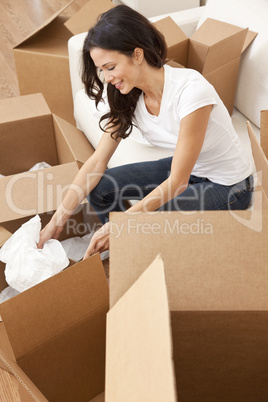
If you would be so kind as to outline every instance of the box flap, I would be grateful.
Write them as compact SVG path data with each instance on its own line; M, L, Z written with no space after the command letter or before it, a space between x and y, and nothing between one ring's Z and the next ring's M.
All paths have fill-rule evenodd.
M4 324L2 321L1 316L0 319L0 347L5 353L5 355L12 359L14 362L15 358L15 357L11 346L8 338Z
M11 176L4 177L0 179L0 203L1 207L0 214L0 222L5 222L24 217L56 210L62 199L63 193L72 182L79 170L77 162L73 162L44 169L22 173Z
M247 35L245 40L244 45L242 49L242 52L244 52L255 38L255 37L259 34L253 31L248 30Z
M58 116L53 115L56 140L56 142L58 153L59 163L67 163L75 160L80 162L85 163L90 156L94 153L94 149L84 134L84 133L68 122ZM59 135L59 130L60 132L61 135Z
M261 113L261 133L260 138L261 146L266 156L267 159L268 157L268 110L262 110Z
M240 57L247 33L248 29L244 29L224 22L208 18L192 36L190 39L188 59L187 67L197 69L200 73L205 74L239 57ZM205 47L208 52L203 52Z
M0 124L7 123L15 121L22 120L45 115L50 115L51 112L46 102L44 96L40 93L35 94L27 95L23 96L0 99ZM0 130L1 132L1 125Z
M1 226L0 227L0 248L12 235L12 233L11 233L7 230Z
M18 364L49 400L60 400L68 402L78 400L90 400L104 390L105 343L106 315L108 308L108 285L99 253L72 266L0 305L0 312Z
M164 35L166 41L167 47L167 57L176 61L185 66L187 62L188 46L189 39L185 33L181 29L174 21L171 17L167 17L153 23L158 30Z
M203 68L202 72L204 75L209 72L227 64L235 60L240 59L240 54L241 56L243 46L248 30L244 29L237 33L231 38L227 40L224 40L209 48L209 49Z
M238 33L245 29L222 21L210 18L207 18L203 23L193 34L190 39L193 40L193 39L208 46L213 46L218 43L224 41L228 38L233 38Z
M69 2L53 14L44 22L36 29L30 34L27 36L21 41L14 46L14 49L17 48L27 41L28 39L32 37L37 33L47 26L60 14L74 2L74 0L70 0Z
M110 214L111 229L110 240L110 304L111 308L146 268L157 252L161 254L164 262L169 301L171 310L214 311L236 310L241 311L268 310L268 282L262 279L268 277L268 250L267 245L268 213L264 211L213 211L185 213L175 212L143 213L133 216L120 212Z
M235 59L209 72L210 73L203 74L206 79L213 85L217 92L227 109L230 115L232 115L234 101L236 90L237 77L238 77L240 61L240 57Z
M267 197L268 197L268 161L262 148L260 145L254 132L249 121L247 123L248 132L251 144L252 153L254 158L255 166L259 181L260 182ZM264 113L262 117L261 128L261 134L262 136L265 131L265 123L263 128L262 122L267 123L268 123L268 119L266 116L268 116L267 112L265 117ZM267 118L267 121L265 122L265 118ZM266 128L266 130L268 126L267 124Z
M164 36L166 40L167 46L172 46L182 41L188 41L188 37L187 36L182 30L174 21L170 16L167 17L159 20L153 23L153 24Z
M165 281L163 260L158 256L137 281L107 314L107 345L105 397L106 402L123 401L155 401L176 401L174 373L172 354L172 346L169 311Z
M85 5L70 18L65 22L65 26L75 35L80 33L87 32L90 28L94 26L97 21L98 16L103 13L107 11L113 7L115 7L111 0L89 0Z
M16 393L18 392L20 398L19 400L26 402L30 401L49 402L29 378L17 364L14 360L13 360L2 350L0 350L0 368L8 372L12 375L16 382L17 386ZM6 399L11 400L12 399Z

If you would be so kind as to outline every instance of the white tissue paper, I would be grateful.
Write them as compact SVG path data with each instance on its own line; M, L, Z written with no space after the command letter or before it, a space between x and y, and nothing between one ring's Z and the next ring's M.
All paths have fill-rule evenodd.
M51 167L51 165L50 165L45 162L38 162L40 163L36 163L29 171L33 171L41 169L43 169Z
M66 253L69 258L75 261L79 261L83 258L93 236L95 232L93 230L91 233L87 234L82 237L77 236L61 241L61 245L62 245ZM101 253L100 254L101 259L103 260L109 257L109 250L108 250Z
M0 304L5 301L9 299L18 294L20 293L14 289L10 286L7 286L0 294Z
M52 239L44 243L43 249L38 249L37 245L39 241L39 235L41 228L41 221L39 215L37 215L25 223L10 237L2 247L0 251L0 260L6 263L5 272L6 281L11 287L19 292L21 292L37 284L61 271L69 265L69 260L61 244L58 240Z

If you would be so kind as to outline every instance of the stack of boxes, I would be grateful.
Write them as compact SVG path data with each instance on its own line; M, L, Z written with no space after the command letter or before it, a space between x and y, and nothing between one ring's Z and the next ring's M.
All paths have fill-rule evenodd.
M268 325L268 285L267 276L268 254L266 245L268 198L268 162L249 124L249 133L258 176L253 209L246 211L141 214L132 218L120 213L111 213L110 262L110 289L98 254L77 263L70 261L69 267L60 273L1 304L0 311L3 320L0 324L0 368L7 370L15 377L20 401L107 401L232 401L266 401L268 397L268 380L267 376L268 344L266 333ZM73 125L71 88L69 80L67 42L71 35L86 31L94 24L98 15L113 6L111 0L90 0L81 10L67 21L61 15L61 10L29 37L14 48L21 97L0 101L0 143L1 147L0 180L0 246L30 217L39 213L43 225L49 220L81 166L94 151L83 134ZM170 17L155 23L165 36L168 47L168 57L184 66L197 69L216 87L231 115L241 52L252 42L255 33L214 20L207 20L191 38L187 38ZM261 144L266 148L268 112L262 111ZM83 204L72 218L74 227L84 223ZM34 164L44 160L52 167L32 172L27 172ZM0 268L0 291L7 287L2 262ZM61 239L68 238L69 233L63 232Z

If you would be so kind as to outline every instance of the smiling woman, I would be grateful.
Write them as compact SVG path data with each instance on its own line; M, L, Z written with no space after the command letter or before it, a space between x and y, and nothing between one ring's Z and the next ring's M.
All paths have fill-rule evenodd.
M246 209L251 201L253 186L251 161L244 152L227 110L214 88L199 72L190 69L172 67L166 63L166 44L163 36L147 19L136 11L126 6L121 5L111 9L100 16L95 26L89 30L83 46L83 67L82 78L87 95L95 101L97 108L100 102L107 100L108 111L100 119L103 135L95 152L80 170L70 189L49 223L41 232L39 248L49 238L58 236L67 220L86 195L104 225L93 237L84 257L106 250L109 246L109 211L124 211L129 214L135 213L166 210L180 211ZM106 170L106 166L122 140L130 135L135 124L147 141L153 145L173 150L173 156L155 161L149 161L125 165ZM139 200L126 211L124 200ZM76 188L80 189L78 198ZM100 75L100 69L104 82Z
M89 32L84 44L83 53L83 71L82 78L88 96L99 102L102 97L103 85L98 75L96 65L103 70L105 80L108 84L107 93L111 112L101 118L101 121L108 119L110 127L116 128L113 133L115 137L125 138L132 130L134 112L137 101L142 91L141 86L145 85L149 86L148 80L151 75L151 68L154 67L154 73L158 75L159 69L163 69L167 51L164 37L145 17L126 6L118 6L115 13L111 10L103 15L95 26ZM156 76L153 83L161 90L163 86L163 71L161 71L161 83ZM99 92L95 93L96 85L99 87ZM144 83L137 81L142 76ZM125 95L123 99L121 94Z

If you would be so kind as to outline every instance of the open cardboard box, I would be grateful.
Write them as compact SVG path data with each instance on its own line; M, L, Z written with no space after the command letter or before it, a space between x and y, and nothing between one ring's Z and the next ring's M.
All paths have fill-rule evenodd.
M0 357L0 370L4 370L6 374L1 376L1 382L0 387L3 394L2 396L4 401L21 402L31 402L35 401L42 402L49 402L44 396L12 358L2 349L2 344L1 342ZM0 330L4 329L3 324L0 324ZM2 343L2 338L0 333L0 339Z
M42 94L34 94L0 100L0 146L1 152L0 173L5 176L0 178L0 223L10 231L14 231L13 226L8 226L3 223L56 209L62 199L64 193L75 177L83 163L91 156L94 150L82 132L58 116L52 114ZM51 168L28 172L37 162L47 162Z
M108 309L108 285L99 253L87 259L72 265L61 272L8 300L0 305L0 311L3 321L0 325L1 333L0 339L2 352L0 352L0 366L13 374L20 384L21 401L32 401L30 400L67 402L76 401L95 401L96 396L100 397L104 389L105 363L106 316ZM45 396L40 398L40 393Z
M16 392L23 402L37 400L41 402L46 401L99 401L104 389L105 361L106 314L108 310L108 284L102 263L99 254L84 261L77 262L70 260L69 267L61 272L0 304L0 315L3 321L0 325L0 368L7 370L10 374L16 387ZM85 235L90 231L91 227L87 221L87 203L83 203L67 222L59 240L64 240L72 237ZM1 223L0 230L0 247L21 225L33 216L23 215L20 219L14 213L16 219ZM54 210L46 209L57 202L38 204L36 212L41 218L42 228L50 220ZM0 291L4 290L8 285L5 278L5 264L0 261ZM35 202L34 193L28 200ZM20 173L11 177L20 177ZM20 192L20 196L24 196L24 192ZM11 233L6 229L11 227Z
M110 313L126 303L117 317L116 324L108 323L107 332L107 376L109 395L111 386L116 387L114 400L195 401L231 401L246 402L265 401L268 397L268 339L266 335L268 328L268 251L267 247L268 211L212 211L203 213L184 214L179 212L136 215L131 218L124 213L112 213L110 217L112 231L110 239ZM170 313L173 350L170 358L170 339L164 328L162 298L158 289L153 297L150 291L151 282L156 279L147 276L139 292L134 295L130 304L127 292L159 253L164 262ZM177 400L172 393L174 381L172 363L175 371ZM142 399L138 391L145 392L146 398ZM112 385L114 378L120 378L116 384ZM159 317L159 327L153 326ZM135 390L137 398L130 399ZM164 394L172 396L163 399Z
M215 88L231 115L232 114L241 54L250 44L257 34L247 29L242 28L220 21L208 18L204 22L189 39L171 17L167 17L153 23L164 34L168 48L168 52L167 57L176 61L186 67L194 69L200 72Z
M75 1L71 0L69 3L60 9L49 18L37 29L13 48L20 93L21 95L25 95L39 92L43 93L46 100L52 112L63 118L72 124L76 123L73 117L73 103L69 71L68 48L68 41L73 34L81 33L87 31L96 21L98 15L112 7L113 3L109 0L91 0L75 14L69 18L63 15L63 11Z
M177 240L178 244L174 247L174 238L172 244L172 255L168 255L169 250L161 248L162 258L158 256L148 268L144 260L145 252L141 252L142 256L129 264L120 282L125 282L129 272L133 270L135 277L142 266L143 273L109 311L107 323L106 401L157 401L192 401L222 402L231 401L246 402L266 401L268 394L267 372L268 354L268 340L266 335L268 324L268 283L264 280L267 275L267 262L253 272L252 267L236 270L237 266L233 261L226 265L222 265L213 254L214 246L201 255L187 254L189 261L185 264L184 251L187 253L191 247L186 235L187 249L179 245L180 236ZM157 254L157 248L153 245L155 238L150 242L149 237L146 241L148 249L152 248ZM113 252L121 253L125 245L122 237L120 246ZM195 264L199 257L205 257L205 261ZM250 279L256 275L260 277L250 283ZM168 235L168 242L163 240L166 246L171 239ZM112 269L117 270L117 266L113 264ZM177 258L181 254L182 262ZM200 252L198 239L198 247L196 251ZM244 277L248 272L250 277Z
M159 212L129 216L125 213L110 213L111 232L110 239L110 310L108 314L106 391L114 397L108 400L200 401L222 401L255 402L268 400L268 339L266 335L268 328L268 253L267 244L268 222L268 162L254 133L248 124L249 132L258 180L255 192L254 208L246 211ZM159 253L165 265L165 280L159 260L153 264L158 266L145 271ZM167 313L167 301L164 292L165 281L167 287L169 319ZM155 282L160 287L155 287L155 293L150 293ZM170 333L165 329L170 319ZM176 382L173 377L173 364ZM124 379L116 382L115 378Z
M90 233L92 229L91 223L87 219L88 208L88 203L84 202L69 219L66 223L63 230L60 235L58 240L61 242L67 239L70 239L80 237ZM20 219L16 219L12 221L6 222L0 224L0 249L4 244L21 226L23 224L35 216L28 216ZM5 264L0 260L0 292L5 289L9 285L6 281L4 272L5 270ZM44 227L50 220L55 210L48 211L40 213L37 213L41 221L41 226ZM70 260L70 264L73 264L78 261L72 260L72 256L66 252L67 256Z

